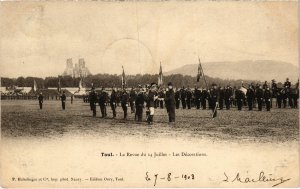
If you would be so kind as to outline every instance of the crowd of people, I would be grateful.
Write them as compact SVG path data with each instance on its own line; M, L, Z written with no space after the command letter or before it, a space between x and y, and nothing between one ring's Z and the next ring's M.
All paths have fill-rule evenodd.
M246 88L243 83L242 85L237 87L228 86L224 87L213 84L208 89L195 87L193 90L189 87L173 88L171 81L166 88L159 86L155 83L152 83L144 86L140 85L128 91L124 88L121 90L117 90L116 88L112 88L110 93L103 88L99 91L95 91L95 88L92 88L88 96L83 98L84 102L89 102L93 116L96 116L96 108L98 103L100 107L101 115L103 118L107 117L107 106L110 106L114 119L116 116L116 107L121 106L124 113L124 119L127 119L128 115L128 107L130 107L130 111L135 114L135 121L142 121L143 114L143 110L146 109L146 119L149 124L153 123L154 112L156 108L166 108L168 113L170 122L175 122L175 109L190 109L194 107L197 109L211 109L213 118L217 117L217 110L230 109L236 106L238 110L242 110L246 106L250 112L255 108L261 112L265 106L266 111L270 111L272 107L276 106L278 108L298 108L299 90L299 79L293 88L291 84L288 78L287 78L283 85L280 89L274 79L270 85L266 81L263 85L251 83ZM272 99L276 99L274 104Z

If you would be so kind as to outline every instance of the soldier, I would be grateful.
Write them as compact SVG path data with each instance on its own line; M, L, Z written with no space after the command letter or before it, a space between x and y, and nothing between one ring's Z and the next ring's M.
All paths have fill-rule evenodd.
M299 94L299 78L295 86L296 94L294 96L294 108L298 108L298 104Z
M216 84L212 84L212 87L210 91L210 95L208 96L210 96L212 109L213 115L212 117L214 118L217 117L217 108L219 100L219 91L217 90L217 86Z
M270 106L272 95L269 87L267 87L264 93L264 98L266 105L267 112L268 111L270 111Z
M265 83L263 84L263 88L265 91L268 86L268 84L266 80Z
M177 88L176 90L175 94L176 108L177 109L179 109L180 103L180 92Z
M142 89L142 86L140 85L138 85L136 97L135 101L136 111L135 121L137 116L138 121L141 122L142 120L143 111L145 99L144 96Z
M258 111L262 111L262 107L263 97L263 90L261 85L258 85L258 89L256 90L256 94L255 95L257 100L258 106Z
M230 108L230 100L232 96L232 91L229 86L228 84L227 87L224 92L224 97L226 109L229 110Z
M159 93L158 92L159 102L159 106L162 110L164 107L164 103L165 93L163 88L162 87Z
M153 83L151 83L149 92L148 93L148 106L150 113L148 117L147 121L149 125L152 124L153 124L154 110L154 105L155 101L158 97L156 92L157 88L157 84Z
M239 89L238 88L235 92L235 96L237 103L238 110L242 110L244 95L244 93Z
M40 109L42 109L43 103L43 98L44 98L42 94L42 93L41 91L38 97L39 105Z
M290 89L291 87L291 81L290 83L289 78L286 78L286 80L284 84L284 87Z
M129 100L129 96L128 93L127 93L125 88L123 88L123 91L121 95L121 99L119 100L121 100L121 104L124 114L124 120L128 119L127 118L127 105Z
M188 109L191 109L192 96L193 96L191 89L188 87L186 93L186 101Z
M195 104L197 109L200 109L201 103L201 91L197 88L199 87L196 87L194 92L195 100Z
M110 98L110 104L113 114L113 119L117 118L116 117L116 112L117 98L117 93L114 87L113 86L112 91Z
M271 105L271 109L272 107L273 98L275 98L277 99L277 85L275 79L272 79L271 90L272 88L272 92ZM276 101L276 105L278 106L278 101Z
M222 87L220 87L219 92L219 109L222 110L223 110L224 100L225 96L224 92L224 88Z
M185 109L186 109L186 91L184 87L184 85L180 91L180 95L182 104L182 108Z
M66 97L65 92L64 90L61 96L62 108L64 111L65 109Z
M94 87L92 87L91 92L89 94L90 107L92 112L93 112L93 117L96 117L96 107L97 99L97 95L95 91Z
M250 84L249 87L247 90L246 95L248 104L248 108L250 112L253 108L253 102L255 97L255 93L254 90Z
M173 88L173 86L171 82L169 82L168 85L168 90L166 94L166 105L168 108L167 110L169 118L169 122L172 123L170 122L175 122L175 103L176 105L175 98L175 94Z
M208 90L204 88L202 92L201 104L203 109L206 109L206 102L209 95L208 91L206 91Z
M99 94L99 104L102 117L103 118L107 117L106 104L108 97L108 95L105 91L105 90L103 86Z
M135 107L134 103L136 98L136 93L133 87L132 88L129 95L129 101L131 109L131 113L135 113Z

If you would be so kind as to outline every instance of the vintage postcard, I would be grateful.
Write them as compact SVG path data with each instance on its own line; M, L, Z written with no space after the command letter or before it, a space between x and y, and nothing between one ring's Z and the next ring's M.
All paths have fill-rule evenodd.
M1 145L1 187L6 188L125 188L146 188L255 187L299 187L299 48L298 1L1 1L0 6Z

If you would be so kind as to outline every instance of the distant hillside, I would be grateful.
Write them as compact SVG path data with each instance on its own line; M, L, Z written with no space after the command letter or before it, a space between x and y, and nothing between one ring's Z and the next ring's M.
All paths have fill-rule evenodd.
M247 61L231 62L214 62L202 63L202 65L205 75L216 78L227 79L235 79L252 80L269 81L273 79L277 81L284 81L288 76L293 83L298 79L299 75L299 68L292 64L284 62L265 60L261 60L257 61L245 60ZM197 72L198 64L189 64L165 73L165 75L178 74L196 76Z

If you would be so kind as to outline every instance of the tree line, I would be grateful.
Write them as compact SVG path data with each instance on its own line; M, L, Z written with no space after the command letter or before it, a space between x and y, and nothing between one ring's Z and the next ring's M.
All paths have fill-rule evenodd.
M80 82L81 78L74 78L70 76L63 76L59 77L48 77L44 78L34 77L29 77L7 78L5 77L1 78L1 87L10 87L14 86L23 87L33 87L35 79L38 88L51 88L58 87L58 83L60 82L61 87L78 87ZM122 88L121 80L122 82L121 75L103 74L98 74L94 75L90 75L82 79L83 87L91 87L92 85L97 88L99 87L103 87L107 88L111 87L115 87ZM164 76L164 84L166 87L168 82L172 82L175 87L191 87L191 88L196 86L204 88L207 87L202 77L198 83L196 76L190 76L178 74L174 74L172 75ZM157 83L158 79L158 74L146 74L142 75L138 74L136 75L128 75L125 77L126 83L126 87L135 87L140 84L145 85L143 84ZM206 82L209 86L213 83L224 87L228 85L235 86L241 86L242 80L224 79L216 78L212 78L206 75ZM259 81L249 80L243 80L244 84L256 83Z

